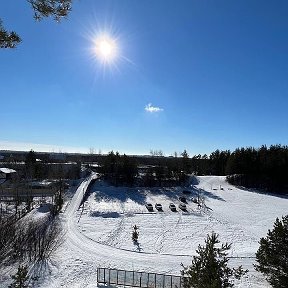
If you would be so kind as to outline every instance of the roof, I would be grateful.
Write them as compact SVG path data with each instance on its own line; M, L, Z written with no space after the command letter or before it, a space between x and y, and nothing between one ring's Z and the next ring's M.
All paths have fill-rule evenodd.
M16 172L16 171L12 169L8 168L0 168L0 172L1 172L5 174L17 173Z

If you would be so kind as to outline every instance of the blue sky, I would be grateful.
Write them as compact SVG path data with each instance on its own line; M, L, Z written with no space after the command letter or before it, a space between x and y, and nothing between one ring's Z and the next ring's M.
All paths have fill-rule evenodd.
M167 155L187 149L190 155L210 153L216 149L233 149L240 147L276 144L288 144L288 1L227 1L190 1L168 1L96 0L74 1L71 15L59 24L47 18L36 24L33 18L33 13L26 1L4 0L0 2L0 16L6 29L17 31L24 41L14 50L0 50L0 98L1 120L0 149L31 149L35 150L89 152L90 147L103 152L114 150L131 154L149 154L150 149L161 150ZM102 30L118 42L119 56L111 65L103 66L93 52L94 40Z

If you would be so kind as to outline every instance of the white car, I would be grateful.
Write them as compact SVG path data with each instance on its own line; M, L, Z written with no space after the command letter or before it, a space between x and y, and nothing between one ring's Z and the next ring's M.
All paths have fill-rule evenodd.
M187 209L187 207L185 203L181 203L180 202L179 207L181 210L186 211Z
M157 204L156 202L155 207L158 211L162 211L162 205L158 203Z
M170 210L174 212L176 211L176 207L174 203L170 203L169 206Z

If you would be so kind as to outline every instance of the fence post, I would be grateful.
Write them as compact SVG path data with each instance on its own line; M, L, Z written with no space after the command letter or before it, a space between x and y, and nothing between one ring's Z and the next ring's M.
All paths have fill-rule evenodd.
M108 282L110 286L110 276L111 278L110 273L111 270L109 268L109 282Z
M149 288L149 279L150 273L148 273L148 278L147 285Z

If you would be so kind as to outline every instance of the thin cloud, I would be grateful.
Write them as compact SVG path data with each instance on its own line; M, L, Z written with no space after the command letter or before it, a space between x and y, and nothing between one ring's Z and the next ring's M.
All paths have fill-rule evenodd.
M155 113L163 111L165 109L163 109L159 107L152 106L152 105L150 102L149 104L145 106L145 111L152 113Z

